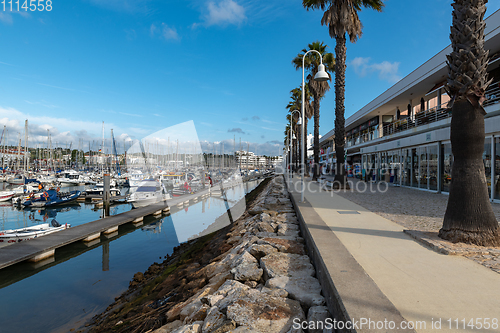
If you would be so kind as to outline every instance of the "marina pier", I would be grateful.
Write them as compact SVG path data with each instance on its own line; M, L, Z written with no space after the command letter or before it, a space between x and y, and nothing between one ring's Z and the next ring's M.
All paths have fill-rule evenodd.
M56 249L75 242L82 241L89 242L98 238L103 234L108 234L116 232L119 226L128 223L132 223L136 224L141 223L144 217L149 215L153 215L157 216L169 212L171 206L189 205L190 202L209 196L212 191L220 191L220 186L216 185L210 189L208 188L193 194L186 195L168 200L164 202L158 203L135 209L116 215L111 216L66 229L60 232L39 237L26 242L14 244L13 246L5 246L0 252L0 269L1 269L26 260L33 261L39 261L54 255Z

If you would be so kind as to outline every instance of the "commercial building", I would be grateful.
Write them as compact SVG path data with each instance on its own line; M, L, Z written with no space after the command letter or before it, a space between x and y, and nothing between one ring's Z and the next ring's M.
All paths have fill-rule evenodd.
M450 138L451 111L448 107L449 98L444 89L448 72L446 57L452 50L450 45L394 85L346 120L346 138L347 162L351 170L359 170L359 174L366 179L388 181L395 185L413 187L424 190L439 192L448 192L451 179L451 172L453 161ZM491 201L500 202L500 40L500 10L486 19L485 48L490 51L489 76L493 81L486 91L485 112L485 140L483 158ZM333 147L333 129L320 140L320 146L326 151L327 147Z

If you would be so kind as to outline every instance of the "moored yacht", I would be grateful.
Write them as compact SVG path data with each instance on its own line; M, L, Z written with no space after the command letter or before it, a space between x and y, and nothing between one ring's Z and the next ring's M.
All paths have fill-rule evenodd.
M152 204L167 200L171 198L169 194L165 190L163 185L159 181L152 179L148 179L146 180L142 180L138 185L138 186L131 189L131 194L127 198L127 202L131 203L134 208L143 207Z

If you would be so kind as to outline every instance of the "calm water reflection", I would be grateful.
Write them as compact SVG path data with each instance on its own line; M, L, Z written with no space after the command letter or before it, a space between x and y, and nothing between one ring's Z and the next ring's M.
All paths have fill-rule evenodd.
M134 274L139 271L144 272L153 262L161 262L166 254L171 254L175 246L204 230L226 211L226 202L231 206L247 192L253 189L259 183L253 182L227 191L227 202L221 197L210 197L180 209L173 206L172 214L159 219L146 216L143 227L135 227L129 224L120 227L118 232L91 244L77 243L56 250L55 258L47 260L46 265L22 263L0 271L0 297L4 305L0 313L1 331L10 332L66 332L81 325L97 313L102 312L119 295L128 288L129 282ZM101 212L92 210L93 205L87 205L82 203L65 209L46 211L20 211L10 206L0 207L0 216L4 217L2 221L2 229L14 228L41 223L46 215L54 215L60 223L70 223L74 226L98 219ZM119 205L114 208L114 214L131 209L129 205Z

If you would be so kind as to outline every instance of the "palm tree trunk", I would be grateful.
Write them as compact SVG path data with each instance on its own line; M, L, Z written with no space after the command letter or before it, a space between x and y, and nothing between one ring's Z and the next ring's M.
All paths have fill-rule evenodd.
M314 170L315 170L312 181L316 181L317 180L320 174L319 169L319 97L316 93L314 96L313 106L314 108L314 149Z
M335 51L336 55L335 78L335 95L336 99L335 120L335 146L337 165L336 170L335 181L340 183L344 187L346 183L344 165L344 152L345 120L344 116L345 112L345 108L344 104L345 100L345 82L346 60L346 39L345 35L336 37L336 44Z
M454 160L452 171L452 179L446 212L444 218L443 225L439 232L439 237L455 242L462 242L475 244L483 246L500 246L500 229L492 209L489 199L482 154L484 150L484 143L485 131L484 118L485 112L481 105L484 97L484 92L489 83L487 78L488 53L484 48L484 34L485 24L483 20L486 9L487 0L455 0L453 6L453 21L450 37L452 44L452 51L448 58L449 69L447 86L453 98L451 129L451 141Z
M451 132L451 140L454 159L452 171L452 179L447 207L442 227L439 232L439 237L455 242L471 243L483 246L500 246L499 226L489 201L485 171L482 156L484 149L484 140L485 134L483 110L479 107L474 107L465 97L455 101L452 109Z

